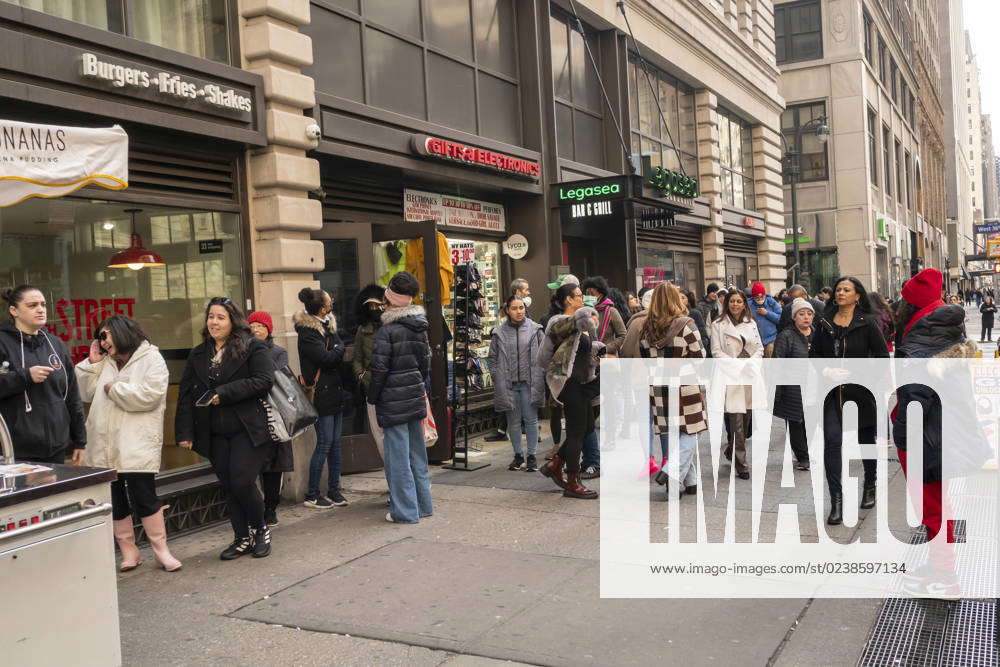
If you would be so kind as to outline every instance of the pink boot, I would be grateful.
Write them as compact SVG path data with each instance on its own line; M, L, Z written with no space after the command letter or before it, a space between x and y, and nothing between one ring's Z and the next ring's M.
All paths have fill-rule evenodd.
M649 458L648 467L648 471L649 477L654 477L660 468L655 461L654 457L651 455Z
M132 515L119 520L113 520L113 530L114 536L122 556L122 560L119 566L119 571L124 572L134 569L141 564L141 553L135 543L135 539L132 520Z
M182 563L171 555L166 542L166 531L164 519L164 512L170 505L164 505L155 513L141 519L143 527L157 562L165 571L172 572L181 569Z

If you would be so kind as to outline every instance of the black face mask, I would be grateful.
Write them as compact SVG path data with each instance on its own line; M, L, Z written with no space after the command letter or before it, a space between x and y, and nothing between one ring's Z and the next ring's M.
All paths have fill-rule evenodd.
M380 321L380 318L383 312L381 309L375 309L369 308L365 310L366 314L366 321L376 323Z

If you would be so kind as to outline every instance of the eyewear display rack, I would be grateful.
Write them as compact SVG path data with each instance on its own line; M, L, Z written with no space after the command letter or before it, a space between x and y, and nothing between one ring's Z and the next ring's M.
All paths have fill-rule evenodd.
M471 261L455 267L454 295L453 300L454 333L452 341L453 347L453 386L449 398L452 405L452 418L450 422L453 451L452 462L442 468L464 471L478 470L489 466L489 462L473 463L469 460L468 415L470 360L470 338L481 338L482 296L479 290L480 283L475 263ZM461 419L463 436L460 444L456 437L459 424ZM462 392L458 395L456 389L461 378Z

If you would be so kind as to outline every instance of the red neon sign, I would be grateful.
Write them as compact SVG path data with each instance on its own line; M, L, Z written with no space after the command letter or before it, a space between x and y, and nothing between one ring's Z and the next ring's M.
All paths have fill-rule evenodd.
M540 163L485 149L473 147L440 138L422 135L416 135L413 139L414 149L421 155L438 158L470 165L491 168L504 173L538 180L541 170Z

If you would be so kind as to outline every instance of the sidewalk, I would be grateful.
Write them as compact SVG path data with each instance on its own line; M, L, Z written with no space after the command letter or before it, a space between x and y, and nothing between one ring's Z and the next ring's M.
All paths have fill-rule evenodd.
M296 506L279 508L280 524L273 532L274 553L268 558L221 562L216 554L232 539L228 524L174 540L171 547L184 564L184 570L170 575L154 568L147 549L143 566L121 576L119 589L124 663L131 665L191 664L490 665L502 660L541 665L707 664L856 665L882 604L881 600L734 599L623 600L598 598L599 502L566 499L538 473L506 471L512 453L508 443L485 444L490 467L470 474L433 468L435 515L416 526L386 524L385 483L380 473L353 475L343 480L350 507L321 511Z

